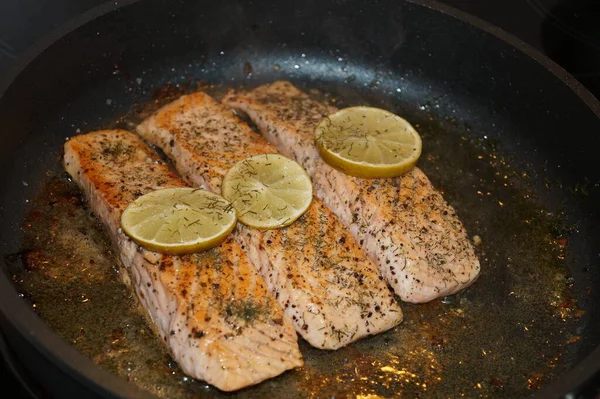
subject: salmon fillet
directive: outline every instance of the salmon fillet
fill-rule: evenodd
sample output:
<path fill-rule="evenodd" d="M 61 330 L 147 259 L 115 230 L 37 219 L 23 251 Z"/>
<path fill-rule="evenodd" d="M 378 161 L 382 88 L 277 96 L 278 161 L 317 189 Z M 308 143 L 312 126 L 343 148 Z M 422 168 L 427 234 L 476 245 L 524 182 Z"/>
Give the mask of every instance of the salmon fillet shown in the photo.
<path fill-rule="evenodd" d="M 337 349 L 363 337 L 390 329 L 402 321 L 402 312 L 386 284 L 382 280 L 375 265 L 362 251 L 358 244 L 339 221 L 318 199 L 314 199 L 307 212 L 295 222 L 286 228 L 266 231 L 248 228 L 239 223 L 235 236 L 265 280 L 299 334 L 314 347 L 325 349 Z M 276 153 L 275 149 L 230 111 L 205 93 L 194 93 L 165 106 L 139 126 L 137 130 L 140 135 L 163 150 L 173 161 L 178 171 L 193 184 L 220 193 L 222 177 L 235 163 L 248 157 L 261 154 Z"/>
<path fill-rule="evenodd" d="M 417 303 L 427 302 L 436 298 L 452 294 L 472 284 L 479 275 L 480 265 L 466 232 L 455 211 L 443 198 L 420 169 L 416 168 L 401 177 L 390 179 L 362 179 L 347 175 L 331 167 L 322 160 L 314 142 L 314 132 L 317 124 L 326 116 L 336 111 L 334 107 L 315 101 L 288 82 L 281 81 L 265 85 L 248 92 L 231 92 L 222 100 L 225 104 L 246 115 L 257 125 L 263 136 L 281 152 L 302 164 L 312 178 L 315 192 L 349 229 L 368 254 L 377 264 L 382 274 L 402 300 Z"/>
<path fill-rule="evenodd" d="M 126 273 L 122 273 L 125 281 L 131 285 L 152 326 L 185 373 L 195 378 L 202 379 L 224 391 L 236 390 L 257 383 L 303 364 L 297 342 L 297 335 L 258 273 L 236 242 L 230 237 L 221 245 L 210 250 L 190 255 L 170 256 L 146 250 L 127 237 L 120 228 L 120 217 L 126 206 L 140 196 L 153 190 L 186 186 L 135 134 L 119 130 L 105 130 L 72 137 L 65 145 L 64 165 L 67 171 L 85 192 L 94 212 L 106 227 L 117 249 Z"/>

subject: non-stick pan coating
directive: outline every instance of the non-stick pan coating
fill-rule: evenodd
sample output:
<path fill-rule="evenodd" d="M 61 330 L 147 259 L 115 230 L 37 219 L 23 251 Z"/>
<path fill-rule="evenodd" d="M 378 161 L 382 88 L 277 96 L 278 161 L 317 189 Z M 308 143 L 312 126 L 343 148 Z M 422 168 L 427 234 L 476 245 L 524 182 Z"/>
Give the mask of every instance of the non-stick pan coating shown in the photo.
<path fill-rule="evenodd" d="M 598 203 L 600 174 L 595 153 L 599 143 L 598 102 L 556 66 L 499 31 L 496 36 L 439 11 L 436 4 L 423 5 L 410 2 L 307 2 L 291 6 L 276 2 L 180 2 L 147 0 L 118 9 L 75 30 L 35 58 L 6 90 L 0 102 L 3 133 L 0 139 L 1 176 L 3 191 L 0 210 L 2 251 L 6 256 L 23 250 L 21 226 L 30 202 L 41 189 L 47 170 L 55 170 L 65 137 L 90 130 L 112 126 L 127 119 L 118 119 L 152 100 L 156 89 L 202 81 L 222 87 L 250 86 L 277 79 L 288 79 L 306 87 L 317 88 L 333 94 L 348 104 L 365 102 L 401 111 L 410 119 L 422 121 L 434 134 L 434 125 L 441 123 L 440 129 L 481 144 L 520 174 L 522 184 L 535 195 L 535 203 L 560 218 L 561 234 L 568 237 L 565 261 L 575 282 L 573 291 L 578 307 L 586 312 L 579 322 L 579 341 L 565 361 L 577 368 L 551 388 L 553 393 L 567 393 L 592 375 L 600 365 L 600 353 L 594 351 L 600 335 L 598 249 L 600 217 L 593 204 Z M 53 362 L 61 351 L 63 372 L 73 373 L 73 364 L 85 376 L 116 390 L 121 385 L 69 350 L 53 335 L 47 333 L 2 275 L 2 311 L 12 336 L 21 335 Z M 452 182 L 441 175 L 434 183 L 445 185 L 450 200 L 459 205 L 468 192 L 452 193 Z M 490 219 L 478 221 L 489 230 L 497 222 L 489 211 Z M 495 281 L 499 292 L 511 282 Z"/>

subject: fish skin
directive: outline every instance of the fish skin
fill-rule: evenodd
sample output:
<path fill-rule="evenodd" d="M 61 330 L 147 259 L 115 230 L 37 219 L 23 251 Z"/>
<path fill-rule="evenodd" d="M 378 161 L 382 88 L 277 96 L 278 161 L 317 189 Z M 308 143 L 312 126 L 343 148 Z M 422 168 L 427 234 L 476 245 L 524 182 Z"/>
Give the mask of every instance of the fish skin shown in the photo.
<path fill-rule="evenodd" d="M 314 199 L 307 212 L 296 221 L 286 228 L 265 231 L 246 227 L 240 223 L 234 234 L 273 292 L 299 334 L 313 346 L 322 349 L 337 349 L 366 336 L 379 333 L 394 327 L 402 321 L 402 311 L 374 265 L 342 224 L 320 200 Z M 219 193 L 223 174 L 236 163 L 248 157 L 263 154 L 276 153 L 276 149 L 223 106 L 206 94 L 199 92 L 184 96 L 162 108 L 138 126 L 137 131 L 144 139 L 161 148 L 174 163 L 179 173 L 194 185 Z"/>
<path fill-rule="evenodd" d="M 346 225 L 368 254 L 376 263 L 385 279 L 403 301 L 421 303 L 456 293 L 474 283 L 480 274 L 480 263 L 468 238 L 467 233 L 455 211 L 433 186 L 425 174 L 417 166 L 402 176 L 389 179 L 362 179 L 347 175 L 325 163 L 320 156 L 314 141 L 314 132 L 317 125 L 323 118 L 335 112 L 336 108 L 314 100 L 288 82 L 279 81 L 248 91 L 230 91 L 221 101 L 239 113 L 248 116 L 261 132 L 263 136 L 283 154 L 292 158 L 301 164 L 312 178 L 316 194 L 339 218 Z"/>
<path fill-rule="evenodd" d="M 64 167 L 84 191 L 93 211 L 105 226 L 119 254 L 125 272 L 122 279 L 131 286 L 147 316 L 151 326 L 185 373 L 195 378 L 201 379 L 224 391 L 231 391 L 255 384 L 303 364 L 297 341 L 297 335 L 273 297 L 267 290 L 265 283 L 236 242 L 230 236 L 219 246 L 203 252 L 181 256 L 167 255 L 143 249 L 120 230 L 120 217 L 125 208 L 138 197 L 154 190 L 187 186 L 134 134 L 121 130 L 104 130 L 76 136 L 65 143 Z"/>

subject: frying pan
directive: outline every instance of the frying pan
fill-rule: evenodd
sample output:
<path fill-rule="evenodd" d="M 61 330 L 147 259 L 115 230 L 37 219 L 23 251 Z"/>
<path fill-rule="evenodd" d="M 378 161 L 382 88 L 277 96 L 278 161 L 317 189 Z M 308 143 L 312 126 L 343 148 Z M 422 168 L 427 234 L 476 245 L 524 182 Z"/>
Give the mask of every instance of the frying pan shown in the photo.
<path fill-rule="evenodd" d="M 435 343 L 424 332 L 419 345 L 449 364 L 472 349 L 480 354 L 463 357 L 464 364 L 489 356 L 440 383 L 441 389 L 406 391 L 409 396 L 518 396 L 557 397 L 581 393 L 600 369 L 600 234 L 598 147 L 600 143 L 600 103 L 558 66 L 513 37 L 470 16 L 428 0 L 354 2 L 342 0 L 306 1 L 299 5 L 266 0 L 212 2 L 147 0 L 115 2 L 96 8 L 63 27 L 28 52 L 0 86 L 0 121 L 0 177 L 3 189 L 0 198 L 2 270 L 0 274 L 0 318 L 7 354 L 20 362 L 44 392 L 55 397 L 152 397 L 149 393 L 99 367 L 73 347 L 50 321 L 32 311 L 35 295 L 23 291 L 18 283 L 30 273 L 20 262 L 27 232 L 23 223 L 51 175 L 60 173 L 60 156 L 65 138 L 84 131 L 116 126 L 130 127 L 147 104 L 157 104 L 170 95 L 195 89 L 195 83 L 217 91 L 230 87 L 251 87 L 278 79 L 288 79 L 306 89 L 319 89 L 340 106 L 362 103 L 385 107 L 401 114 L 420 127 L 426 144 L 422 167 L 459 213 L 471 235 L 481 234 L 483 245 L 477 252 L 483 262 L 480 280 L 468 291 L 432 304 L 405 307 L 406 321 L 391 335 L 367 339 L 340 355 L 313 351 L 303 345 L 308 364 L 331 364 L 331 368 L 356 367 L 373 352 L 385 354 L 403 348 L 404 329 L 419 331 L 433 315 L 443 321 L 471 306 L 484 318 L 493 313 L 493 323 L 463 316 L 464 329 L 479 326 L 461 342 L 446 344 L 444 329 Z M 542 287 L 548 282 L 566 280 L 569 304 L 577 318 L 527 313 L 521 305 L 556 307 Z M 263 391 L 243 390 L 240 397 L 287 391 L 286 376 L 261 384 Z M 468 375 L 489 370 L 522 382 L 520 390 L 493 377 L 473 385 Z M 535 384 L 526 370 L 527 363 L 554 358 Z M 486 343 L 520 362 L 503 371 L 503 358 L 489 355 L 483 348 Z M 355 380 L 343 373 L 340 384 L 347 390 L 320 391 L 333 395 L 351 393 Z M 538 220 L 529 219 L 533 213 L 557 217 L 557 226 Z M 207 387 L 193 392 L 211 397 L 219 393 Z M 542 222 L 546 231 L 516 227 Z M 555 258 L 550 248 L 558 242 L 560 250 Z M 542 234 L 556 238 L 539 244 Z M 402 382 L 401 373 L 386 382 Z M 367 378 L 377 370 L 366 366 Z"/>

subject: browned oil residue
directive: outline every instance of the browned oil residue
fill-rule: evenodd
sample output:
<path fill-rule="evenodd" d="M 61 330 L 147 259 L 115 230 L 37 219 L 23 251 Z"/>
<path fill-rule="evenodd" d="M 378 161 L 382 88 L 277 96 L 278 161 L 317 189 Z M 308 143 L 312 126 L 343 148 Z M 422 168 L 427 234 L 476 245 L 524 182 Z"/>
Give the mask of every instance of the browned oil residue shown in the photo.
<path fill-rule="evenodd" d="M 421 305 L 402 304 L 405 321 L 393 330 L 368 338 L 334 352 L 317 350 L 300 341 L 306 366 L 237 393 L 236 397 L 278 397 L 284 390 L 288 398 L 354 397 L 363 399 L 385 397 L 522 397 L 539 388 L 569 367 L 569 353 L 575 352 L 580 341 L 576 329 L 585 315 L 576 305 L 564 254 L 569 248 L 569 237 L 564 228 L 557 228 L 560 218 L 545 211 L 521 182 L 523 177 L 509 168 L 488 144 L 461 134 L 450 127 L 423 118 L 418 124 L 425 146 L 420 165 L 436 186 L 444 190 L 445 197 L 457 210 L 471 236 L 479 236 L 482 242 L 477 247 L 482 266 L 481 277 L 472 287 L 452 297 Z M 81 192 L 57 165 L 36 199 L 24 224 L 25 250 L 11 262 L 10 269 L 17 286 L 39 314 L 60 336 L 102 367 L 159 396 L 173 398 L 222 397 L 226 395 L 202 382 L 184 376 L 168 355 L 143 318 L 129 289 L 120 280 L 117 258 L 101 225 L 91 213 Z M 179 93 L 169 91 L 146 109 L 139 108 L 119 122 L 133 124 L 143 115 Z"/>

